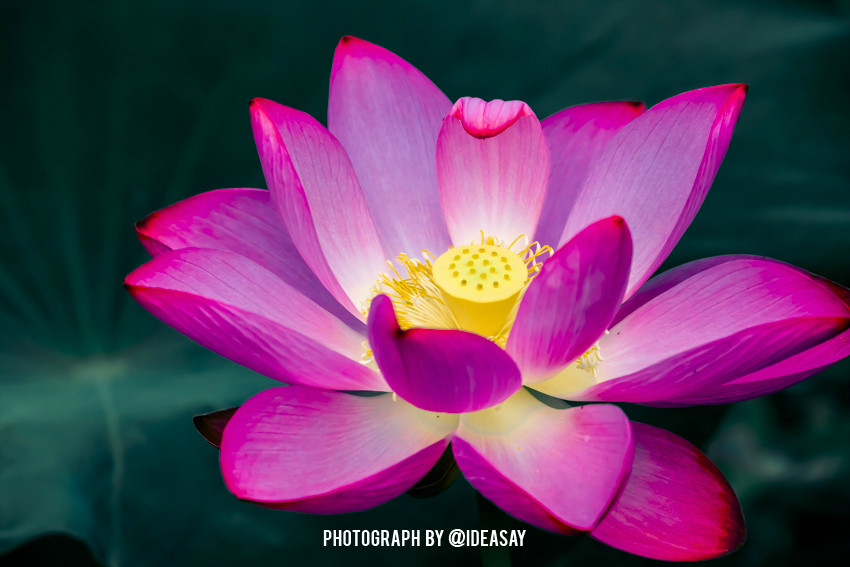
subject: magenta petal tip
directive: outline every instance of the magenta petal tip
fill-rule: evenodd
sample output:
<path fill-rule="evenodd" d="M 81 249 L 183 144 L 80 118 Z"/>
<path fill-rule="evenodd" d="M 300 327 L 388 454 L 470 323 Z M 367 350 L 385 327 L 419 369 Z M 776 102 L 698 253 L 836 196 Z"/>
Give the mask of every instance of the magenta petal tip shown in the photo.
<path fill-rule="evenodd" d="M 631 473 L 603 518 L 591 532 L 591 537 L 616 548 L 641 556 L 668 561 L 694 561 L 720 557 L 738 549 L 746 540 L 746 528 L 740 505 L 732 488 L 714 464 L 695 446 L 669 432 L 639 423 L 632 423 L 635 445 L 634 460 Z"/>

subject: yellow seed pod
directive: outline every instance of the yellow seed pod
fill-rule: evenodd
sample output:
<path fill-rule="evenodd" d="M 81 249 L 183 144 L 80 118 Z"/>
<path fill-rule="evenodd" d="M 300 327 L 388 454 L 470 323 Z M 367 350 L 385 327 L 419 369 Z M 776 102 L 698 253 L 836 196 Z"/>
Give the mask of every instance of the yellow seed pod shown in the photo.
<path fill-rule="evenodd" d="M 485 336 L 493 336 L 501 330 L 527 280 L 527 267 L 520 256 L 502 247 L 488 244 L 479 244 L 451 248 L 433 262 L 433 280 L 442 293 L 461 328 Z"/>

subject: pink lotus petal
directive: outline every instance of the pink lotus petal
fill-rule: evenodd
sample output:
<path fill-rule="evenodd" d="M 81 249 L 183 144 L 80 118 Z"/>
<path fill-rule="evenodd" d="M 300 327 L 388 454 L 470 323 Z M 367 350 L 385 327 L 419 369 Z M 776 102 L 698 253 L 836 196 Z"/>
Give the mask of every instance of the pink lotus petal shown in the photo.
<path fill-rule="evenodd" d="M 692 392 L 714 387 L 792 357 L 842 333 L 850 323 L 850 308 L 829 288 L 803 271 L 773 260 L 742 256 L 700 261 L 697 265 L 685 265 L 661 276 L 663 282 L 650 288 L 658 293 L 634 297 L 640 306 L 632 311 L 628 303 L 623 307 L 629 313 L 598 342 L 605 361 L 599 366 L 599 383 L 583 391 L 568 395 L 571 399 L 660 403 L 688 396 Z"/>
<path fill-rule="evenodd" d="M 693 445 L 669 432 L 639 423 L 632 423 L 635 447 L 633 467 L 622 492 L 590 535 L 596 539 L 611 546 L 637 555 L 668 561 L 691 561 L 707 559 L 727 554 L 741 546 L 746 538 L 746 530 L 740 506 L 732 489 L 714 464 Z"/>
<path fill-rule="evenodd" d="M 148 220 L 156 216 L 159 211 L 157 211 L 141 221 L 137 222 L 136 229 L 137 237 L 147 252 L 153 257 L 172 250 L 173 249 L 161 242 L 156 238 L 146 233 L 143 226 Z"/>
<path fill-rule="evenodd" d="M 455 438 L 452 447 L 456 461 L 463 461 L 463 476 L 482 494 L 492 501 L 501 509 L 519 520 L 549 531 L 566 535 L 579 535 L 583 532 L 565 524 L 550 512 L 526 492 L 518 487 L 491 464 L 468 443 Z"/>
<path fill-rule="evenodd" d="M 456 460 L 465 477 L 479 491 L 498 506 L 522 520 L 551 531 L 569 533 L 571 529 L 588 530 L 594 527 L 614 497 L 631 464 L 632 445 L 629 421 L 620 409 L 611 405 L 590 405 L 560 410 L 552 408 L 537 400 L 524 389 L 499 407 L 462 417 L 452 445 Z"/>
<path fill-rule="evenodd" d="M 599 158 L 610 139 L 624 126 L 645 110 L 644 104 L 636 102 L 604 102 L 576 106 L 564 109 L 540 122 L 550 151 L 551 168 L 546 196 L 538 225 L 533 240 L 556 247 L 560 241 L 567 218 L 594 162 Z"/>
<path fill-rule="evenodd" d="M 386 295 L 379 295 L 372 302 L 368 320 L 368 338 L 377 364 L 393 391 L 415 406 L 425 410 L 453 413 L 476 411 L 502 402 L 521 387 L 520 373 L 508 354 L 494 343 L 479 335 L 459 330 L 413 329 L 403 331 L 399 328 L 391 301 Z"/>
<path fill-rule="evenodd" d="M 327 292 L 301 257 L 285 229 L 277 211 L 271 203 L 269 191 L 258 189 L 221 189 L 198 194 L 154 213 L 137 223 L 137 234 L 153 257 L 169 250 L 185 248 L 209 248 L 234 252 L 256 262 L 276 275 L 283 281 L 355 328 L 362 327 L 362 323 L 354 318 Z"/>
<path fill-rule="evenodd" d="M 652 274 L 667 256 L 690 223 L 703 201 L 725 154 L 746 93 L 746 85 L 736 84 L 699 89 L 675 96 L 656 105 L 621 129 L 613 138 L 595 164 L 570 214 L 560 242 L 565 242 L 590 222 L 615 214 L 625 218 L 631 230 L 635 246 L 633 264 L 626 297 L 631 296 Z"/>
<path fill-rule="evenodd" d="M 527 105 L 518 101 L 483 101 L 466 97 L 457 101 L 443 124 L 437 143 L 437 174 L 442 205 L 452 242 L 457 245 L 480 241 L 482 230 L 486 236 L 494 236 L 508 242 L 523 234 L 529 237 L 534 233 L 544 200 L 549 168 L 548 148 L 539 122 Z"/>
<path fill-rule="evenodd" d="M 307 264 L 336 299 L 356 317 L 363 318 L 360 308 L 370 296 L 379 274 L 386 269 L 386 259 L 393 256 L 383 251 L 376 229 L 348 157 L 340 144 L 325 128 L 309 115 L 264 99 L 254 99 L 251 104 L 251 116 L 255 139 L 272 199 L 279 211 L 296 247 Z"/>
<path fill-rule="evenodd" d="M 359 362 L 364 337 L 347 326 L 255 262 L 233 253 L 218 250 L 186 248 L 159 255 L 127 276 L 125 285 L 136 300 L 159 319 L 209 349 L 251 369 L 277 380 L 322 388 L 353 390 L 387 390 L 386 384 L 380 375 Z"/>
<path fill-rule="evenodd" d="M 850 331 L 845 331 L 837 336 L 814 347 L 765 368 L 721 384 L 710 384 L 701 389 L 689 392 L 681 396 L 649 405 L 672 407 L 708 404 L 723 404 L 747 400 L 771 394 L 792 386 L 805 379 L 826 369 L 837 362 L 850 355 Z"/>
<path fill-rule="evenodd" d="M 622 301 L 631 263 L 631 240 L 627 226 L 621 217 L 612 217 L 594 223 L 582 231 L 545 261 L 540 272 L 529 285 L 523 297 L 507 343 L 507 350 L 521 369 L 524 383 L 532 383 L 547 379 L 574 361 L 592 346 L 608 327 Z"/>
<path fill-rule="evenodd" d="M 356 172 L 382 241 L 393 255 L 403 252 L 416 258 L 424 248 L 438 254 L 447 249 L 450 243 L 440 204 L 434 160 L 437 138 L 443 119 L 451 108 L 451 102 L 427 77 L 401 58 L 380 47 L 349 35 L 341 40 L 336 50 L 331 78 L 328 112 L 328 127 L 346 149 Z"/>
<path fill-rule="evenodd" d="M 630 314 L 650 301 L 685 280 L 701 272 L 735 259 L 751 258 L 745 255 L 726 255 L 699 259 L 666 271 L 654 277 L 647 282 L 620 307 L 611 325 L 617 325 Z"/>
<path fill-rule="evenodd" d="M 276 388 L 260 392 L 244 403 L 231 419 L 224 432 L 220 455 L 222 472 L 226 485 L 237 497 L 291 510 L 325 514 L 351 512 L 373 507 L 396 497 L 415 484 L 437 461 L 447 445 L 457 422 L 453 416 L 428 414 L 388 395 L 366 397 L 294 386 Z"/>
<path fill-rule="evenodd" d="M 767 367 L 737 378 L 731 377 L 730 381 L 720 384 L 708 384 L 703 389 L 692 391 L 679 398 L 667 400 L 662 404 L 653 405 L 677 406 L 703 404 L 719 404 L 745 400 L 770 394 L 789 387 L 810 376 L 824 370 L 833 364 L 850 355 L 850 329 L 826 341 L 795 355 Z M 811 275 L 799 270 L 835 293 L 846 305 L 850 299 L 850 291 L 824 278 Z"/>

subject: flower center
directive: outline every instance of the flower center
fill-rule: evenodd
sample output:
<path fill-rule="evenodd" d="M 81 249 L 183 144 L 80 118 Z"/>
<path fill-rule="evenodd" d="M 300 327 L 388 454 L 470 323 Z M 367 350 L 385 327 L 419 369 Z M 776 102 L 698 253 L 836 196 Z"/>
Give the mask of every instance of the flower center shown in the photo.
<path fill-rule="evenodd" d="M 533 243 L 529 245 L 519 243 L 525 238 L 521 236 L 509 244 L 492 237 L 485 237 L 483 233 L 480 243 L 451 247 L 438 258 L 427 251 L 423 251 L 423 262 L 401 253 L 394 262 L 388 262 L 389 271 L 381 274 L 373 291 L 377 294 L 385 294 L 392 300 L 400 328 L 462 329 L 482 335 L 504 347 L 523 291 L 539 270 L 542 262 L 552 251 L 550 247 Z M 364 315 L 368 315 L 370 299 L 362 307 Z M 364 360 L 371 358 L 367 352 Z"/>
<path fill-rule="evenodd" d="M 528 269 L 520 256 L 505 248 L 490 244 L 480 244 L 449 249 L 434 262 L 432 268 L 433 280 L 453 314 L 460 328 L 486 336 L 496 336 L 505 325 L 518 298 L 528 280 Z"/>
<path fill-rule="evenodd" d="M 379 275 L 372 295 L 385 294 L 391 299 L 400 327 L 405 330 L 412 328 L 457 329 L 473 332 L 488 338 L 504 348 L 525 289 L 538 273 L 542 264 L 552 253 L 552 248 L 535 242 L 529 245 L 517 244 L 524 239 L 522 235 L 509 244 L 494 237 L 485 237 L 482 230 L 481 242 L 450 248 L 438 257 L 423 249 L 423 261 L 411 258 L 402 252 L 394 262 L 388 261 L 389 270 Z M 535 385 L 538 390 L 548 394 L 552 386 L 556 395 L 564 387 L 577 383 L 571 390 L 578 390 L 593 384 L 599 377 L 599 364 L 603 359 L 598 342 L 556 376 Z M 368 342 L 364 341 L 362 363 L 377 368 Z M 371 298 L 361 306 L 364 316 L 368 316 Z"/>

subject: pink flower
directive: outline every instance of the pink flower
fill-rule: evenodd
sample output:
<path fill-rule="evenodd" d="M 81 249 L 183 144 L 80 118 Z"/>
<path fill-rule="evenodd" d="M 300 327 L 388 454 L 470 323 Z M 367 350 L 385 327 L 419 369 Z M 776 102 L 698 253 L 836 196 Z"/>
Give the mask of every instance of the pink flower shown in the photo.
<path fill-rule="evenodd" d="M 404 493 L 429 471 L 449 445 L 464 476 L 487 498 L 521 520 L 557 533 L 585 532 L 611 546 L 649 557 L 673 560 L 709 558 L 735 550 L 746 534 L 738 500 L 718 470 L 699 450 L 672 433 L 629 421 L 617 406 L 599 403 L 556 410 L 538 392 L 569 400 L 675 406 L 732 402 L 772 393 L 817 372 L 849 354 L 847 290 L 797 268 L 766 258 L 726 256 L 692 262 L 647 280 L 667 256 L 700 207 L 726 151 L 745 96 L 745 85 L 725 85 L 686 92 L 648 108 L 625 101 L 568 108 L 540 122 L 524 102 L 462 98 L 454 104 L 419 71 L 387 50 L 349 36 L 337 47 L 331 79 L 328 129 L 304 113 L 260 98 L 251 102 L 251 119 L 268 189 L 224 189 L 195 196 L 151 215 L 138 225 L 139 236 L 154 258 L 127 276 L 126 285 L 137 301 L 160 319 L 215 352 L 288 385 L 254 395 L 229 419 L 221 440 L 221 468 L 227 486 L 237 497 L 280 508 L 313 513 L 338 513 L 371 508 Z M 393 392 L 387 395 L 354 395 L 351 391 Z"/>

